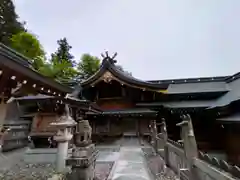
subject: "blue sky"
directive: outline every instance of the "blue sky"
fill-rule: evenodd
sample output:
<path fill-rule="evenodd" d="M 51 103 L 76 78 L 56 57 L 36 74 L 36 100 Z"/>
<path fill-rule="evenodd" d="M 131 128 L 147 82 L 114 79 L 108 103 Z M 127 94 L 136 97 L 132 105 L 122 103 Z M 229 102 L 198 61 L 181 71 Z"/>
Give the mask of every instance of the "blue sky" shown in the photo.
<path fill-rule="evenodd" d="M 72 52 L 77 60 L 84 53 L 89 53 L 100 57 L 100 54 L 106 50 L 110 53 L 118 52 L 117 60 L 119 64 L 123 66 L 125 70 L 132 72 L 133 76 L 145 80 L 194 77 L 214 76 L 223 75 L 230 75 L 240 71 L 240 0 L 131 0 L 70 0 L 66 1 L 60 0 L 15 0 L 16 10 L 22 20 L 27 21 L 27 28 L 38 36 L 47 53 L 55 52 L 57 45 L 56 41 L 65 36 L 73 47 Z"/>

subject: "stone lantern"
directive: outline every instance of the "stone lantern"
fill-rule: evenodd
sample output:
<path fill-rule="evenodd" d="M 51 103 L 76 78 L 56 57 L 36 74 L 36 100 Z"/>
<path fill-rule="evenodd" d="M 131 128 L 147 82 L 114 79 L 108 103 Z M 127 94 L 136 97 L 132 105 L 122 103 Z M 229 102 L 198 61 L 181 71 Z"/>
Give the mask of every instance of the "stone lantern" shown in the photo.
<path fill-rule="evenodd" d="M 88 120 L 84 120 L 81 118 L 79 118 L 78 121 L 75 134 L 76 138 L 76 145 L 79 147 L 86 146 L 92 143 L 91 137 L 92 133 L 92 129 L 90 125 Z"/>
<path fill-rule="evenodd" d="M 57 156 L 56 161 L 56 167 L 59 172 L 63 171 L 65 167 L 65 162 L 67 158 L 68 152 L 68 142 L 72 139 L 73 135 L 73 127 L 76 126 L 77 123 L 71 117 L 68 113 L 66 115 L 62 115 L 56 122 L 51 123 L 51 126 L 55 127 L 56 130 L 57 128 L 57 133 L 54 137 L 54 139 L 58 144 Z"/>

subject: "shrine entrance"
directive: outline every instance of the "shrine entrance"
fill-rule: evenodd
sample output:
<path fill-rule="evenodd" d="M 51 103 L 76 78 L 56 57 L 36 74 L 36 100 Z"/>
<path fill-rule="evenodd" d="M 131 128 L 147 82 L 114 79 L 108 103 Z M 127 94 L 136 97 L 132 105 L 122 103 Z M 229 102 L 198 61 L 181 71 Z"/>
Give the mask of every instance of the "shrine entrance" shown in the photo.
<path fill-rule="evenodd" d="M 137 136 L 138 132 L 137 134 L 137 120 L 135 119 L 128 118 L 124 118 L 123 120 L 122 118 L 121 127 L 123 136 Z"/>

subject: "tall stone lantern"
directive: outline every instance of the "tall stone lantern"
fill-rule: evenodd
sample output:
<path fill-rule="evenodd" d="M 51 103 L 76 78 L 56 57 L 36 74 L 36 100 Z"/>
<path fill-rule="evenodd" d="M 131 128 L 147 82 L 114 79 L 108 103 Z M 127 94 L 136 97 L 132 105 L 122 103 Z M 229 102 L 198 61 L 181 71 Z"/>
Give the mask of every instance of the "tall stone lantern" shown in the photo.
<path fill-rule="evenodd" d="M 67 158 L 68 152 L 68 142 L 72 139 L 73 135 L 73 127 L 76 126 L 77 123 L 72 118 L 69 114 L 68 108 L 66 114 L 62 115 L 57 121 L 50 124 L 51 126 L 55 127 L 56 130 L 57 128 L 57 132 L 55 136 L 54 135 L 54 139 L 58 144 L 57 153 L 56 164 L 56 168 L 58 172 L 62 172 L 65 168 L 65 163 Z M 67 108 L 69 107 L 65 107 Z"/>

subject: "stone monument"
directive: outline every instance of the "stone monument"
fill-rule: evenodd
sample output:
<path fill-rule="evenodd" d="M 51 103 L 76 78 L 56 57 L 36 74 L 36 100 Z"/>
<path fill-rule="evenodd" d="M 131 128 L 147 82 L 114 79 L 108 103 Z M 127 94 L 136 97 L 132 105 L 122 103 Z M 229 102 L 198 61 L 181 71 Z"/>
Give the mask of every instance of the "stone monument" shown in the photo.
<path fill-rule="evenodd" d="M 71 179 L 74 180 L 93 180 L 94 178 L 94 172 L 97 153 L 95 146 L 92 142 L 91 137 L 92 129 L 88 121 L 89 120 L 84 120 L 81 118 L 78 119 L 75 135 L 76 137 L 76 146 L 77 147 L 73 148 L 72 155 L 71 157 L 67 159 L 67 163 L 66 164 L 72 167 Z"/>

